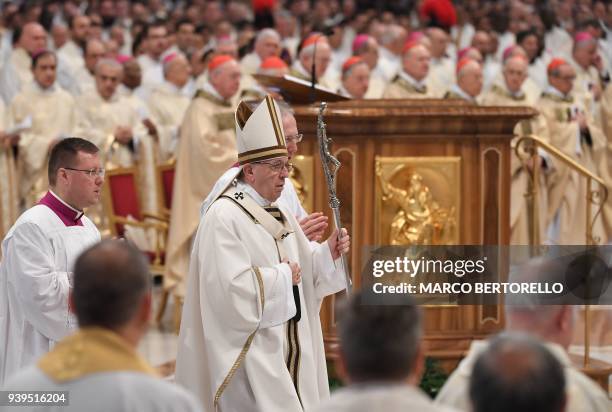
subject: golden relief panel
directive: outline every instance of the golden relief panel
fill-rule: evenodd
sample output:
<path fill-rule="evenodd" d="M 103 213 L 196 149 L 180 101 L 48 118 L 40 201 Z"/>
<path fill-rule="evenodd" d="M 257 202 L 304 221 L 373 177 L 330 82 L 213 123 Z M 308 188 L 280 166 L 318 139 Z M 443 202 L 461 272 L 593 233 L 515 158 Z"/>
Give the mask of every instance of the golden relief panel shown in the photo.
<path fill-rule="evenodd" d="M 460 157 L 383 157 L 377 156 L 375 160 L 376 176 L 375 240 L 377 245 L 453 245 L 459 243 L 460 189 Z"/>
<path fill-rule="evenodd" d="M 314 205 L 313 191 L 314 175 L 314 171 L 313 156 L 298 155 L 293 157 L 291 161 L 294 167 L 289 177 L 291 180 L 302 205 L 308 213 L 312 213 Z"/>

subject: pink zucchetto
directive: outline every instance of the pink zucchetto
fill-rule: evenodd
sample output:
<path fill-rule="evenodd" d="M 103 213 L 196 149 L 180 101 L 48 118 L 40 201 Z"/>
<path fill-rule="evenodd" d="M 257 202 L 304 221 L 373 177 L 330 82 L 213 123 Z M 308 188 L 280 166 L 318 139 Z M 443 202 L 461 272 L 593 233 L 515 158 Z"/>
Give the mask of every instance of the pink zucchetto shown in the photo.
<path fill-rule="evenodd" d="M 582 31 L 584 32 L 579 32 L 575 34 L 574 39 L 575 44 L 593 41 L 595 40 L 593 36 L 590 33 Z"/>
<path fill-rule="evenodd" d="M 352 50 L 354 54 L 359 48 L 360 48 L 368 41 L 370 36 L 366 34 L 361 34 L 356 36 L 352 44 Z"/>

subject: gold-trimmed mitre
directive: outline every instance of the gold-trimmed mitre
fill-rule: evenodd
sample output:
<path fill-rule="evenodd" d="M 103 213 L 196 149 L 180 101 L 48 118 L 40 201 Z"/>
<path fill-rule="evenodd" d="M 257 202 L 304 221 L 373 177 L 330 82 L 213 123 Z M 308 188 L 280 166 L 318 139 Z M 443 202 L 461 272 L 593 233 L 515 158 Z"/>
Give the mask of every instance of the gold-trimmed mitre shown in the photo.
<path fill-rule="evenodd" d="M 288 156 L 286 145 L 285 137 L 282 125 L 280 109 L 271 96 L 267 95 L 264 99 L 254 110 L 244 101 L 240 102 L 236 110 L 235 116 L 237 145 L 238 151 L 238 161 L 240 165 L 277 157 Z"/>

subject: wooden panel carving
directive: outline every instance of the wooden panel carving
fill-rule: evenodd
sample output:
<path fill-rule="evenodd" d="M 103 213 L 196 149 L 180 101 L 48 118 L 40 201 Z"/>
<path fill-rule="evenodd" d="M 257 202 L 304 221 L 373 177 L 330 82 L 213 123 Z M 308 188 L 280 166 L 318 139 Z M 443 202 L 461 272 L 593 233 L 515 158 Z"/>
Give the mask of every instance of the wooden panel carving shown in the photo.
<path fill-rule="evenodd" d="M 375 243 L 389 245 L 411 245 L 415 244 L 436 245 L 454 245 L 459 243 L 459 222 L 461 198 L 460 157 L 384 157 L 376 156 L 376 174 L 377 178 L 375 220 L 376 232 Z"/>

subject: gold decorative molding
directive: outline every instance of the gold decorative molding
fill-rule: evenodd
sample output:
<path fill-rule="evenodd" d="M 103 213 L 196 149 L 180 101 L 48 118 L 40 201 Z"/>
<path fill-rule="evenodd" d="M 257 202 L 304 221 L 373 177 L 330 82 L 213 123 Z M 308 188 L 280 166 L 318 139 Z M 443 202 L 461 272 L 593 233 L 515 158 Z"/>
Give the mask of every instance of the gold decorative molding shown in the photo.
<path fill-rule="evenodd" d="M 294 167 L 289 177 L 291 180 L 294 186 L 299 199 L 305 209 L 309 213 L 313 212 L 314 205 L 314 193 L 313 189 L 314 185 L 314 165 L 313 156 L 297 155 L 292 158 L 291 162 L 293 163 Z"/>
<path fill-rule="evenodd" d="M 375 242 L 379 245 L 409 245 L 414 244 L 451 245 L 459 243 L 461 191 L 460 157 L 384 157 L 376 156 L 375 161 L 377 183 L 375 195 Z"/>

